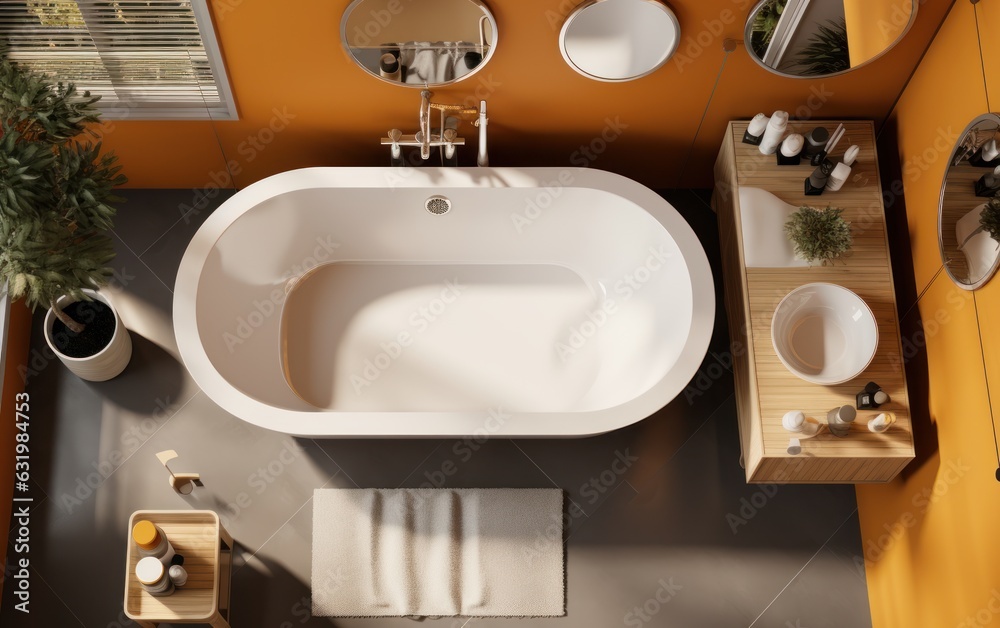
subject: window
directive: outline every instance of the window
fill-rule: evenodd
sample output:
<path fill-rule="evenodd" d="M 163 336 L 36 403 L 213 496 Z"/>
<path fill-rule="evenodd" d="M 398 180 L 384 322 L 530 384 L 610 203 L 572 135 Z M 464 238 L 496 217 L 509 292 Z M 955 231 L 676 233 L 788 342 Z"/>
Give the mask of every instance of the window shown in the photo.
<path fill-rule="evenodd" d="M 78 88 L 103 97 L 99 104 L 108 119 L 236 119 L 236 111 L 207 6 L 207 0 L 131 0 L 109 1 L 85 0 L 0 1 L 0 45 L 9 59 L 64 82 L 74 82 Z"/>

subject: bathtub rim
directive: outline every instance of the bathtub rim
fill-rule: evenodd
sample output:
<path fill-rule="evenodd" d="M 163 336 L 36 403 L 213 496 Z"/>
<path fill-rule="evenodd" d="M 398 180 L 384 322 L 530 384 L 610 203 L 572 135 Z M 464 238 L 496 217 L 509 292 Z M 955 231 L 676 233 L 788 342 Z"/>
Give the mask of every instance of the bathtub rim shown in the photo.
<path fill-rule="evenodd" d="M 627 427 L 652 415 L 678 397 L 696 375 L 709 347 L 714 328 L 716 305 L 714 281 L 706 253 L 693 229 L 671 204 L 650 189 L 622 175 L 591 168 L 448 168 L 316 167 L 288 171 L 267 177 L 235 193 L 210 215 L 198 229 L 184 253 L 176 276 L 172 311 L 175 336 L 181 360 L 198 386 L 220 407 L 244 421 L 274 431 L 307 438 L 437 438 L 490 437 L 562 438 L 592 436 Z M 419 188 L 432 190 L 436 187 L 487 188 L 543 188 L 552 186 L 601 190 L 628 200 L 652 216 L 666 230 L 680 252 L 692 286 L 692 322 L 675 364 L 662 379 L 637 397 L 616 406 L 593 411 L 517 413 L 497 426 L 489 408 L 474 412 L 362 412 L 280 408 L 259 401 L 229 383 L 215 367 L 201 342 L 196 306 L 202 270 L 214 246 L 233 222 L 263 201 L 293 191 L 312 188 Z M 560 183 L 571 176 L 571 183 Z"/>

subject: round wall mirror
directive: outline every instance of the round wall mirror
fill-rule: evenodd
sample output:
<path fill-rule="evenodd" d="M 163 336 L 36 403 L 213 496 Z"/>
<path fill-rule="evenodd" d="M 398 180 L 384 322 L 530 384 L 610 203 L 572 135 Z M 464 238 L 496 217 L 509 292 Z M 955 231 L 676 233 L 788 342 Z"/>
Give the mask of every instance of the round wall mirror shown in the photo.
<path fill-rule="evenodd" d="M 565 60 L 574 70 L 591 79 L 615 82 L 633 80 L 648 75 L 660 67 L 673 55 L 679 43 L 680 35 L 679 23 L 673 11 L 661 2 L 654 0 L 588 0 L 579 5 L 567 18 L 560 32 L 560 49 Z"/>
<path fill-rule="evenodd" d="M 447 85 L 471 76 L 488 62 L 496 47 L 497 33 L 495 18 L 481 0 L 354 0 L 347 8 L 341 22 L 341 38 L 343 46 L 358 65 L 371 75 L 394 84 L 421 88 Z"/>
<path fill-rule="evenodd" d="M 952 153 L 942 185 L 939 202 L 938 223 L 939 246 L 946 271 L 955 283 L 964 289 L 975 290 L 988 282 L 1000 265 L 1000 194 L 1000 116 L 991 113 L 977 117 L 965 130 Z"/>
<path fill-rule="evenodd" d="M 914 22 L 919 0 L 763 0 L 751 11 L 745 27 L 744 42 L 753 60 L 774 73 L 793 78 L 814 78 L 838 75 L 863 66 L 882 56 L 900 41 Z"/>

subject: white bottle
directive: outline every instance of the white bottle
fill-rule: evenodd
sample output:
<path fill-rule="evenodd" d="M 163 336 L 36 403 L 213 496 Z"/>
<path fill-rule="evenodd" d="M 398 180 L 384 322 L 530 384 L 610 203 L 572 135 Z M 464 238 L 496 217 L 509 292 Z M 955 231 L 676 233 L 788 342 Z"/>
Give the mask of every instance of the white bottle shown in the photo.
<path fill-rule="evenodd" d="M 760 142 L 769 122 L 769 118 L 762 113 L 759 113 L 749 122 L 747 130 L 745 134 L 744 141 L 750 143 L 758 145 Z"/>
<path fill-rule="evenodd" d="M 804 146 L 804 137 L 799 134 L 791 134 L 785 138 L 781 145 L 781 153 L 784 157 L 793 158 L 801 154 Z"/>
<path fill-rule="evenodd" d="M 849 166 L 853 166 L 858 156 L 860 151 L 860 147 L 856 145 L 851 145 L 845 152 L 844 156 L 842 160 L 845 165 Z"/>
<path fill-rule="evenodd" d="M 762 154 L 770 155 L 775 153 L 787 128 L 788 117 L 788 113 L 783 111 L 775 111 L 769 121 L 761 142 L 758 148 Z"/>
<path fill-rule="evenodd" d="M 843 162 L 842 163 L 838 163 L 830 175 L 826 187 L 827 190 L 835 192 L 840 190 L 846 182 L 851 172 L 851 167 Z"/>
<path fill-rule="evenodd" d="M 789 411 L 783 416 L 782 423 L 783 428 L 790 432 L 800 434 L 806 437 L 815 436 L 819 431 L 821 426 L 817 421 L 807 418 L 803 411 Z"/>

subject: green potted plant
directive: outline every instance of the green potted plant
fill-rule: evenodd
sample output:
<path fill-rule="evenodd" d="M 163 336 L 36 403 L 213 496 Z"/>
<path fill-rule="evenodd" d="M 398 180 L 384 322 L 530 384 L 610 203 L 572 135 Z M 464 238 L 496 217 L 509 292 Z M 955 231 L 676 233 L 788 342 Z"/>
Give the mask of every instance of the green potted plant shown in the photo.
<path fill-rule="evenodd" d="M 980 214 L 979 220 L 980 228 L 991 236 L 996 242 L 1000 243 L 1000 197 L 992 197 L 986 204 Z"/>
<path fill-rule="evenodd" d="M 828 207 L 821 209 L 805 206 L 790 215 L 785 225 L 786 235 L 792 243 L 797 256 L 811 264 L 818 263 L 824 266 L 845 255 L 850 251 L 852 244 L 850 225 L 842 216 L 843 210 L 839 208 Z"/>
<path fill-rule="evenodd" d="M 26 70 L 5 59 L 0 60 L 0 285 L 6 283 L 11 299 L 24 299 L 29 308 L 48 307 L 44 333 L 49 346 L 74 373 L 93 382 L 107 380 L 123 371 L 131 355 L 131 340 L 110 300 L 96 291 L 112 277 L 108 265 L 115 255 L 109 233 L 115 214 L 113 188 L 126 182 L 113 153 L 101 153 L 101 144 L 92 142 L 87 127 L 100 119 L 95 104 L 100 98 L 78 92 L 74 85 L 53 84 L 45 76 Z"/>

